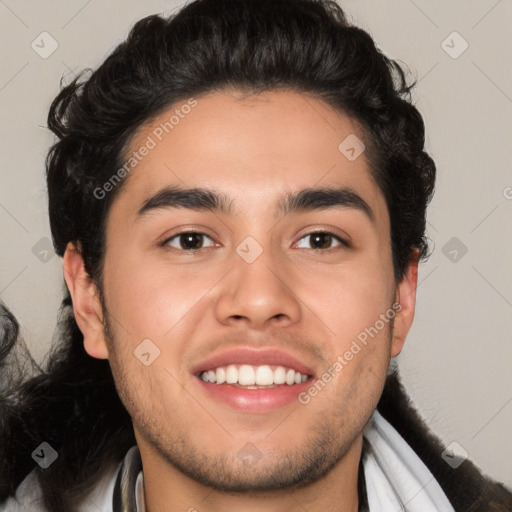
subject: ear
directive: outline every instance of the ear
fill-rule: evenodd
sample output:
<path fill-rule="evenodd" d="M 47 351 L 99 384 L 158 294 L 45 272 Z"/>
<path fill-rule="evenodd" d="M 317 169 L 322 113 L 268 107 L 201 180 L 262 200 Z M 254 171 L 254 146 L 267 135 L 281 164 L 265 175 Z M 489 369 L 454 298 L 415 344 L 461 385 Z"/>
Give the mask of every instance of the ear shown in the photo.
<path fill-rule="evenodd" d="M 99 292 L 96 284 L 86 271 L 81 253 L 74 244 L 70 242 L 66 248 L 63 259 L 63 272 L 65 280 L 71 296 L 76 321 L 84 337 L 84 346 L 87 353 L 91 356 L 100 359 L 108 359 L 108 349 L 105 338 L 104 333 L 103 317 Z"/>
<path fill-rule="evenodd" d="M 412 325 L 414 317 L 416 295 L 419 254 L 419 250 L 415 248 L 412 250 L 410 259 L 403 278 L 396 288 L 396 303 L 400 305 L 395 317 L 391 350 L 391 356 L 394 357 L 400 353 L 404 345 L 406 337 Z"/>

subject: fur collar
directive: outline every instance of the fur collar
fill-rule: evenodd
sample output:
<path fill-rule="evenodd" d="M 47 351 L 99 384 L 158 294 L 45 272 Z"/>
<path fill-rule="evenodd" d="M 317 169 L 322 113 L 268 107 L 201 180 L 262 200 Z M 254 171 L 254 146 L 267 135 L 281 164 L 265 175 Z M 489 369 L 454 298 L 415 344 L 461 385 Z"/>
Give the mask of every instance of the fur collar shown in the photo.
<path fill-rule="evenodd" d="M 440 457 L 445 447 L 441 441 L 427 426 L 414 407 L 401 382 L 397 372 L 388 375 L 382 396 L 377 408 L 380 413 L 395 428 L 422 460 L 434 476 L 444 491 L 456 512 L 512 512 L 512 494 L 501 484 L 483 475 L 473 462 L 467 459 L 455 470 Z"/>

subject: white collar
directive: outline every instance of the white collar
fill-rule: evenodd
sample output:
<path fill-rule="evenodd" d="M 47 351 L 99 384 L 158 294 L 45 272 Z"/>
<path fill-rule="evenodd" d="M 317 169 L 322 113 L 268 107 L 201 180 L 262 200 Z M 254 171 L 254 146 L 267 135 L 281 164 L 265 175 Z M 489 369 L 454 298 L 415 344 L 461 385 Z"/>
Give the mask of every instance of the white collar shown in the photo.
<path fill-rule="evenodd" d="M 369 510 L 373 512 L 396 512 L 400 511 L 415 512 L 455 512 L 444 492 L 429 470 L 419 457 L 393 427 L 375 410 L 363 433 L 366 440 L 367 449 L 363 451 L 363 461 Z"/>

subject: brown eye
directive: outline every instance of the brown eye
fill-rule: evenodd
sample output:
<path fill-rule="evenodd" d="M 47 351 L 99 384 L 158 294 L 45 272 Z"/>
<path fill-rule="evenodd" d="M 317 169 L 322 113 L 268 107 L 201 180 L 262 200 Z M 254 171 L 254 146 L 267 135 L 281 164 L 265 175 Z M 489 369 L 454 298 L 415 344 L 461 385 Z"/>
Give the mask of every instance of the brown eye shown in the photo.
<path fill-rule="evenodd" d="M 299 246 L 301 248 L 305 248 L 317 250 L 321 250 L 330 249 L 340 245 L 345 247 L 349 245 L 345 241 L 334 234 L 328 232 L 315 232 L 304 236 L 299 240 L 299 244 L 303 241 L 305 241 L 305 245 Z"/>
<path fill-rule="evenodd" d="M 179 250 L 190 251 L 196 251 L 204 248 L 203 245 L 206 238 L 212 242 L 214 241 L 204 233 L 194 232 L 182 232 L 168 239 L 164 244 Z"/>

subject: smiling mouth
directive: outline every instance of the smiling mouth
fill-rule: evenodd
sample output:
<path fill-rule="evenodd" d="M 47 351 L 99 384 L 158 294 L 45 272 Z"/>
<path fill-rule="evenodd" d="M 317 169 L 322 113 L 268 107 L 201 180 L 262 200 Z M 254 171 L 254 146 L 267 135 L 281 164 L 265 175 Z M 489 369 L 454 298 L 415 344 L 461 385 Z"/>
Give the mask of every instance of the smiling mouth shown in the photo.
<path fill-rule="evenodd" d="M 200 372 L 197 376 L 205 382 L 220 385 L 227 385 L 247 389 L 269 389 L 281 386 L 291 386 L 303 383 L 310 379 L 310 375 L 301 373 L 292 368 L 284 367 L 286 366 L 264 365 L 259 366 L 243 364 L 239 365 L 235 364 L 231 364 L 226 366 L 220 366 L 207 371 Z"/>

